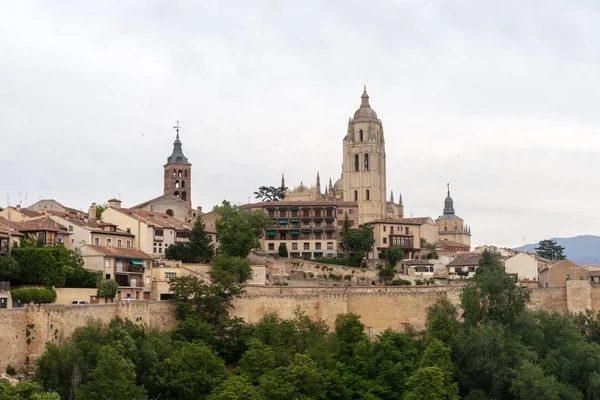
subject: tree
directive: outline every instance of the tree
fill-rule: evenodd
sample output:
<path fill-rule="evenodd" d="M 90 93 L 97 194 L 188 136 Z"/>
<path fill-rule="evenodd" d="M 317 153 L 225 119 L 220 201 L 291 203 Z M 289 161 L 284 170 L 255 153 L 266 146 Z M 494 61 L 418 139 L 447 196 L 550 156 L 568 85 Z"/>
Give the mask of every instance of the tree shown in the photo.
<path fill-rule="evenodd" d="M 215 224 L 220 245 L 217 251 L 217 253 L 229 256 L 246 258 L 252 250 L 260 248 L 260 238 L 263 236 L 265 228 L 272 222 L 265 213 L 259 211 L 251 212 L 241 209 L 239 206 L 233 205 L 227 201 L 223 201 L 222 205 L 214 208 L 219 215 Z"/>
<path fill-rule="evenodd" d="M 106 203 L 102 203 L 104 204 L 97 203 L 96 210 L 96 218 L 99 219 L 102 217 L 102 212 L 108 208 L 108 204 Z"/>
<path fill-rule="evenodd" d="M 97 296 L 100 297 L 109 298 L 113 299 L 116 296 L 118 288 L 118 284 L 115 280 L 111 279 L 102 279 L 97 284 Z"/>
<path fill-rule="evenodd" d="M 342 237 L 342 246 L 350 251 L 354 252 L 356 259 L 363 259 L 365 256 L 371 249 L 375 241 L 373 234 L 373 227 L 367 224 L 362 226 L 359 228 L 350 228 Z"/>
<path fill-rule="evenodd" d="M 220 384 L 207 398 L 207 400 L 266 400 L 266 398 L 260 394 L 259 390 L 245 379 L 243 376 L 231 376 Z"/>
<path fill-rule="evenodd" d="M 341 231 L 340 232 L 340 238 L 345 238 L 351 228 L 350 219 L 349 221 L 348 213 L 345 213 L 345 216 Z M 349 252 L 350 250 L 349 243 L 346 243 L 342 240 L 340 244 L 341 247 L 344 251 L 344 257 L 347 258 L 349 257 Z"/>
<path fill-rule="evenodd" d="M 463 317 L 466 323 L 472 325 L 482 321 L 495 321 L 501 324 L 508 324 L 514 321 L 525 309 L 530 297 L 530 289 L 517 286 L 517 278 L 506 274 L 503 264 L 499 260 L 497 253 L 484 250 L 481 255 L 478 268 L 472 284 L 464 288 L 460 296 L 461 306 L 464 310 Z"/>
<path fill-rule="evenodd" d="M 407 390 L 401 399 L 406 400 L 458 400 L 459 398 L 458 394 L 454 393 L 453 388 L 445 386 L 444 373 L 439 367 L 423 367 L 416 371 L 407 381 Z"/>
<path fill-rule="evenodd" d="M 278 255 L 283 258 L 287 258 L 288 256 L 288 252 L 286 244 L 282 242 L 283 243 L 280 243 L 278 250 Z"/>
<path fill-rule="evenodd" d="M 564 247 L 557 244 L 556 241 L 550 239 L 548 240 L 543 240 L 538 243 L 538 247 L 535 248 L 537 255 L 553 261 L 560 261 L 566 259 L 563 253 L 565 249 Z"/>
<path fill-rule="evenodd" d="M 454 366 L 451 360 L 451 349 L 440 341 L 436 339 L 431 339 L 424 353 L 421 362 L 421 368 L 426 367 L 438 367 L 444 373 L 444 385 L 448 393 L 449 398 L 453 398 L 458 399 L 458 387 L 457 383 L 453 383 L 452 379 L 454 371 Z"/>
<path fill-rule="evenodd" d="M 387 261 L 392 268 L 395 267 L 398 261 L 403 259 L 403 254 L 404 256 L 403 250 L 398 246 L 391 246 L 386 249 L 385 253 L 385 257 Z"/>
<path fill-rule="evenodd" d="M 42 387 L 39 384 L 27 381 L 20 382 L 13 386 L 6 380 L 0 380 L 0 400 L 60 400 L 60 395 L 55 392 L 44 392 Z"/>
<path fill-rule="evenodd" d="M 190 239 L 187 245 L 189 249 L 188 252 L 188 257 L 192 260 L 186 262 L 210 262 L 214 253 L 214 248 L 211 236 L 206 231 L 203 219 L 200 215 L 196 220 L 196 221 L 190 235 Z"/>
<path fill-rule="evenodd" d="M 104 346 L 100 349 L 97 367 L 89 373 L 87 382 L 77 391 L 77 398 L 89 400 L 120 400 L 124 399 L 143 400 L 146 398 L 146 390 L 142 387 L 136 385 L 136 380 L 135 367 L 131 360 L 123 357 L 117 350 L 110 346 Z"/>
<path fill-rule="evenodd" d="M 18 263 L 12 256 L 8 255 L 6 256 L 0 256 L 0 281 L 11 281 L 16 280 L 20 278 L 20 267 Z"/>
<path fill-rule="evenodd" d="M 264 202 L 279 201 L 284 199 L 286 195 L 285 194 L 287 187 L 282 186 L 278 187 L 268 186 L 261 186 L 254 194 L 256 199 L 260 199 Z"/>
<path fill-rule="evenodd" d="M 159 385 L 167 398 L 173 398 L 187 400 L 201 399 L 208 395 L 229 376 L 223 360 L 219 358 L 211 348 L 202 342 L 193 343 L 181 342 L 169 357 L 165 359 L 161 367 L 163 373 L 159 378 Z"/>

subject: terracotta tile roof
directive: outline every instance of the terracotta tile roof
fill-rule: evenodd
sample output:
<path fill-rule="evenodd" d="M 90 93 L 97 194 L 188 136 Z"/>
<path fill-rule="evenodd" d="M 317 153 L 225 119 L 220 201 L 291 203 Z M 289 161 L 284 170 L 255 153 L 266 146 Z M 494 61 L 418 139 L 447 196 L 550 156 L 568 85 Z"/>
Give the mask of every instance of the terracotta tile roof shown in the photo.
<path fill-rule="evenodd" d="M 368 222 L 365 224 L 377 224 L 390 223 L 394 224 L 415 225 L 421 225 L 426 224 L 434 221 L 429 217 L 425 217 L 403 218 L 396 219 L 388 217 L 386 218 L 380 219 Z"/>
<path fill-rule="evenodd" d="M 190 230 L 194 227 L 192 224 L 179 220 L 165 213 L 135 209 L 127 209 L 121 208 L 116 210 L 130 216 L 139 217 L 150 226 L 161 228 L 180 230 Z"/>
<path fill-rule="evenodd" d="M 403 260 L 402 263 L 408 266 L 415 265 L 434 265 L 435 261 L 436 260 L 418 259 L 410 259 L 408 260 Z"/>
<path fill-rule="evenodd" d="M 574 262 L 567 259 L 566 259 L 559 262 L 545 266 L 541 269 L 540 270 L 539 272 L 541 272 L 552 269 L 553 267 L 562 265 L 563 264 L 579 267 L 583 269 L 585 269 L 585 268 L 578 264 Z"/>
<path fill-rule="evenodd" d="M 171 194 L 164 194 L 157 197 L 131 207 L 130 209 L 140 209 L 149 204 L 156 201 L 166 199 L 177 201 L 182 202 L 180 203 L 186 204 L 186 202 L 180 198 L 177 197 Z M 110 201 L 115 201 L 115 199 L 114 199 Z M 121 202 L 119 201 L 121 200 L 116 200 L 117 201 Z"/>
<path fill-rule="evenodd" d="M 452 261 L 447 265 L 449 266 L 476 266 L 479 264 L 479 260 L 481 255 L 478 253 L 470 253 L 466 254 L 460 254 Z"/>
<path fill-rule="evenodd" d="M 458 242 L 447 240 L 440 240 L 435 243 L 436 247 L 461 247 L 470 248 L 470 246 Z"/>
<path fill-rule="evenodd" d="M 6 209 L 9 209 L 22 214 L 29 218 L 33 218 L 42 215 L 42 214 L 36 211 L 30 210 L 26 208 L 21 208 L 9 207 Z"/>
<path fill-rule="evenodd" d="M 0 218 L 0 226 L 17 230 L 23 232 L 37 232 L 41 231 L 54 232 L 60 233 L 69 234 L 66 228 L 52 220 L 49 217 L 45 216 L 31 221 L 21 222 L 9 221 L 3 218 Z"/>
<path fill-rule="evenodd" d="M 149 260 L 153 260 L 153 257 L 138 249 L 132 248 L 122 248 L 106 246 L 88 245 L 84 245 L 87 247 L 94 250 L 98 251 L 106 256 L 120 258 L 138 259 Z"/>

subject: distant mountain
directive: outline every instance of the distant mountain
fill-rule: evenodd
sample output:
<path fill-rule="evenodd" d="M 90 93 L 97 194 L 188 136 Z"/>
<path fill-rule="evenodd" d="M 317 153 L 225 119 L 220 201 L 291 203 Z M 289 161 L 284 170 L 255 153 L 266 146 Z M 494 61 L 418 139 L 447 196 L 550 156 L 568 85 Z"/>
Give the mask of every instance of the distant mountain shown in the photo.
<path fill-rule="evenodd" d="M 579 236 L 566 238 L 551 238 L 566 249 L 564 253 L 568 259 L 581 265 L 600 263 L 600 236 L 588 235 L 583 235 Z M 514 249 L 520 251 L 535 252 L 535 248 L 539 245 L 537 243 L 533 244 L 528 244 Z"/>

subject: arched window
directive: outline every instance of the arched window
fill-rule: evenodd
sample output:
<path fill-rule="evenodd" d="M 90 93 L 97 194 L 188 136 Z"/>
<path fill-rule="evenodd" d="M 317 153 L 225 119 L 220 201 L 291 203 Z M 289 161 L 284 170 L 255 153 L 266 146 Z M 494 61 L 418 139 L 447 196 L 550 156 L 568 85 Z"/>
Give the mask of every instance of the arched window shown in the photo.
<path fill-rule="evenodd" d="M 182 170 L 179 170 L 178 175 L 179 178 L 183 177 L 182 176 Z"/>
<path fill-rule="evenodd" d="M 176 171 L 174 168 L 173 173 L 173 177 L 177 176 L 176 175 Z"/>
<path fill-rule="evenodd" d="M 370 200 L 370 191 L 368 188 L 366 191 L 366 200 Z"/>
<path fill-rule="evenodd" d="M 184 188 L 185 188 L 185 181 L 181 181 L 181 187 Z"/>
<path fill-rule="evenodd" d="M 182 200 L 186 201 L 187 200 L 187 196 L 185 191 L 182 191 L 181 196 Z"/>
<path fill-rule="evenodd" d="M 185 170 L 184 172 L 184 176 L 187 177 L 188 175 L 188 170 Z"/>
<path fill-rule="evenodd" d="M 166 212 L 166 214 L 172 217 L 174 216 L 174 214 L 173 210 L 169 209 L 167 209 Z"/>
<path fill-rule="evenodd" d="M 175 188 L 179 188 L 180 184 L 179 186 L 179 181 L 176 181 L 175 184 Z"/>
<path fill-rule="evenodd" d="M 356 189 L 354 192 L 354 201 L 358 201 L 358 192 Z"/>
<path fill-rule="evenodd" d="M 354 168 L 355 172 L 358 172 L 359 170 L 359 163 L 360 165 L 359 155 L 357 154 L 355 154 L 354 159 Z"/>
<path fill-rule="evenodd" d="M 454 230 L 457 231 L 458 231 L 458 226 L 456 222 L 455 225 Z"/>
<path fill-rule="evenodd" d="M 363 131 L 362 129 L 359 131 L 360 135 L 360 141 L 363 141 L 364 139 Z"/>
<path fill-rule="evenodd" d="M 175 191 L 174 194 L 175 197 L 179 198 L 179 192 L 177 191 Z"/>
<path fill-rule="evenodd" d="M 369 155 L 370 154 L 366 153 L 364 155 L 364 171 L 367 172 L 369 171 Z"/>

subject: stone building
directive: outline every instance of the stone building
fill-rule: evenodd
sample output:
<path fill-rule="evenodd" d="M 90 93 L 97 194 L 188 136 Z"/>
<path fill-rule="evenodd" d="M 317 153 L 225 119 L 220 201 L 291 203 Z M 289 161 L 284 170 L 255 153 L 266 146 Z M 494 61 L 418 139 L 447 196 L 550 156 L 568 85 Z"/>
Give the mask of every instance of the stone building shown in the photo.
<path fill-rule="evenodd" d="M 315 186 L 307 187 L 302 183 L 286 193 L 286 198 L 282 201 L 337 201 L 356 202 L 358 206 L 358 225 L 383 218 L 403 218 L 404 212 L 401 194 L 396 203 L 392 192 L 387 200 L 386 175 L 386 161 L 385 142 L 383 126 L 375 111 L 371 108 L 368 95 L 365 86 L 361 99 L 360 106 L 348 123 L 347 133 L 343 140 L 342 177 L 332 184 L 331 177 L 327 186 L 322 190 L 320 178 L 318 172 Z M 286 186 L 282 177 L 282 186 Z"/>
<path fill-rule="evenodd" d="M 454 205 L 454 201 L 450 195 L 449 184 L 448 189 L 447 196 L 444 202 L 444 206 L 443 215 L 437 218 L 435 222 L 438 227 L 439 240 L 441 241 L 446 240 L 470 246 L 471 244 L 471 234 L 470 229 L 464 222 L 464 220 L 455 214 Z"/>
<path fill-rule="evenodd" d="M 539 282 L 542 287 L 549 287 L 566 286 L 568 280 L 588 280 L 589 276 L 589 271 L 583 267 L 569 260 L 564 260 L 557 263 L 546 266 L 539 271 Z"/>

